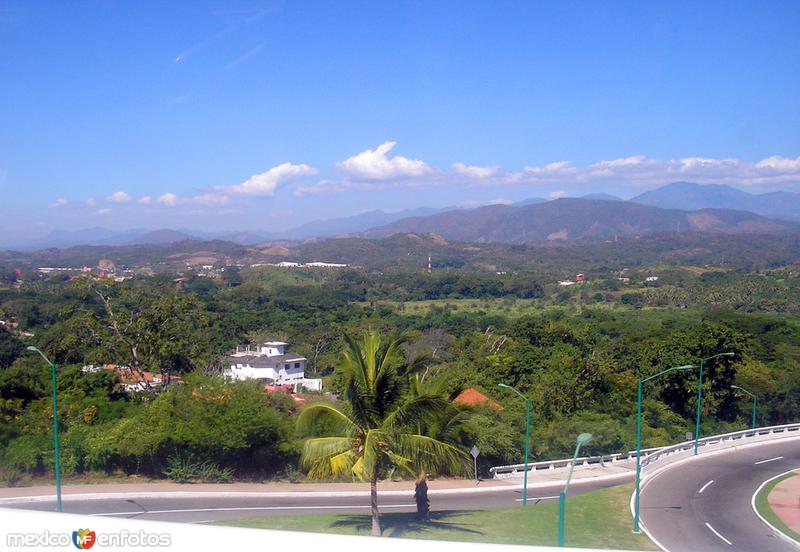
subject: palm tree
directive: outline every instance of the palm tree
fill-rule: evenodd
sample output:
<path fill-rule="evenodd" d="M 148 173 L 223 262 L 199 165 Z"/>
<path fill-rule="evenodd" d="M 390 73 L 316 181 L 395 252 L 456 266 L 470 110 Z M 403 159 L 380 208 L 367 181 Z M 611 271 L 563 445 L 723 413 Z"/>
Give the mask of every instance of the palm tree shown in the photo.
<path fill-rule="evenodd" d="M 448 408 L 449 402 L 441 397 L 426 395 L 405 397 L 402 382 L 397 370 L 397 352 L 402 339 L 396 339 L 383 346 L 379 333 L 370 330 L 360 343 L 345 335 L 346 348 L 341 355 L 337 371 L 344 384 L 344 404 L 336 405 L 319 403 L 310 405 L 301 412 L 297 423 L 299 432 L 309 435 L 320 428 L 328 435 L 308 437 L 304 442 L 301 458 L 302 465 L 312 478 L 351 475 L 370 482 L 372 534 L 380 537 L 381 530 L 378 506 L 377 483 L 382 467 L 395 466 L 414 474 L 420 467 L 434 467 L 457 470 L 463 462 L 464 453 L 455 447 L 422 434 L 414 429 Z"/>
<path fill-rule="evenodd" d="M 458 442 L 461 429 L 468 416 L 467 411 L 448 401 L 446 408 L 439 409 L 435 414 L 417 422 L 417 432 L 442 442 L 453 444 Z M 432 464 L 428 462 L 423 462 L 414 466 L 415 487 L 416 517 L 417 521 L 430 521 L 430 502 L 428 498 L 428 475 L 433 472 L 441 470 L 443 466 L 439 464 Z M 411 399 L 426 396 L 447 399 L 447 394 L 442 387 L 438 386 L 427 379 L 428 371 L 421 373 L 415 373 L 409 379 L 409 390 Z M 451 471 L 466 472 L 469 468 L 469 462 L 466 452 L 459 450 L 458 458 L 453 458 L 451 465 Z"/>

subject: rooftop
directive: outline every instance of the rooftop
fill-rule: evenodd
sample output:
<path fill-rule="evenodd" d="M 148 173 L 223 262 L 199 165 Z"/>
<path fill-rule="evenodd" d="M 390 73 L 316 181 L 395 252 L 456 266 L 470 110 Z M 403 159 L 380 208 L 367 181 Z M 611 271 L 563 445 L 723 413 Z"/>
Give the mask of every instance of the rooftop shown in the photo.
<path fill-rule="evenodd" d="M 478 404 L 484 404 L 496 410 L 503 410 L 503 407 L 498 403 L 490 399 L 476 389 L 474 388 L 467 388 L 460 393 L 453 401 L 454 403 L 468 406 L 472 406 Z"/>
<path fill-rule="evenodd" d="M 301 355 L 294 353 L 289 353 L 282 355 L 269 356 L 259 355 L 232 356 L 227 358 L 230 363 L 241 364 L 249 364 L 252 366 L 257 366 L 261 365 L 266 366 L 272 366 L 275 364 L 283 362 L 289 362 L 304 361 L 307 359 Z"/>

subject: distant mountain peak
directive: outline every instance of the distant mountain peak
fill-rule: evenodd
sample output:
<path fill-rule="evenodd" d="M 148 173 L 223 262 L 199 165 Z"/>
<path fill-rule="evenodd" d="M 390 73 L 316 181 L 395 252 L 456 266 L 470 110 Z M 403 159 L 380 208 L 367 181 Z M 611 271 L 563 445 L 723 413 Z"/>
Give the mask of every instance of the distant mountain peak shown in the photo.
<path fill-rule="evenodd" d="M 752 194 L 724 184 L 707 184 L 703 185 L 689 182 L 674 182 L 631 198 L 631 202 L 669 209 L 693 210 L 710 208 L 742 210 L 758 214 L 769 218 L 800 222 L 800 194 L 788 192 L 776 192 L 761 194 Z"/>
<path fill-rule="evenodd" d="M 175 230 L 169 229 L 158 229 L 138 236 L 129 242 L 130 245 L 157 244 L 169 244 L 196 238 L 188 234 Z"/>

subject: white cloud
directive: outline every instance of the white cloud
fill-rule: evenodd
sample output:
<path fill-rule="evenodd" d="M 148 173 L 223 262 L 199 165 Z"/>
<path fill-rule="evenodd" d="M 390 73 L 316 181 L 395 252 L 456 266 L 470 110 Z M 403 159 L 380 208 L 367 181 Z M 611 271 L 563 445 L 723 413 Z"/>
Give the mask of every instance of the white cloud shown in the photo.
<path fill-rule="evenodd" d="M 102 208 L 98 210 L 97 210 L 95 214 L 98 215 L 106 215 L 110 213 L 111 213 L 112 210 L 109 208 Z"/>
<path fill-rule="evenodd" d="M 336 164 L 336 168 L 349 176 L 357 179 L 376 180 L 390 180 L 399 178 L 424 176 L 434 172 L 432 168 L 422 161 L 399 156 L 389 157 L 389 153 L 397 144 L 393 141 L 386 141 L 373 150 L 366 150 Z"/>
<path fill-rule="evenodd" d="M 223 205 L 227 204 L 229 200 L 228 196 L 224 194 L 212 193 L 206 193 L 204 194 L 198 195 L 192 198 L 192 202 L 203 205 Z"/>
<path fill-rule="evenodd" d="M 640 155 L 638 156 L 633 156 L 611 160 L 603 160 L 590 166 L 590 168 L 597 169 L 612 169 L 622 167 L 638 166 L 648 162 L 645 156 Z"/>
<path fill-rule="evenodd" d="M 173 206 L 177 205 L 179 199 L 177 195 L 171 192 L 167 192 L 159 196 L 155 201 L 159 204 L 169 206 Z"/>
<path fill-rule="evenodd" d="M 65 206 L 69 203 L 68 202 L 65 198 L 58 198 L 49 206 L 56 208 Z"/>
<path fill-rule="evenodd" d="M 263 173 L 255 174 L 241 184 L 237 185 L 220 188 L 222 191 L 226 190 L 237 194 L 259 196 L 272 196 L 277 188 L 284 183 L 316 174 L 318 170 L 305 164 L 293 164 L 288 162 L 271 168 Z"/>
<path fill-rule="evenodd" d="M 131 201 L 131 196 L 127 193 L 123 191 L 117 191 L 107 198 L 110 202 L 119 203 L 125 203 Z"/>
<path fill-rule="evenodd" d="M 573 174 L 577 172 L 577 169 L 571 165 L 568 161 L 560 161 L 547 164 L 543 166 L 524 166 L 524 173 L 535 175 L 562 175 Z"/>
<path fill-rule="evenodd" d="M 755 164 L 755 167 L 761 169 L 768 169 L 778 171 L 792 172 L 796 173 L 800 172 L 800 156 L 794 159 L 777 156 L 772 156 L 762 160 Z"/>
<path fill-rule="evenodd" d="M 461 162 L 457 162 L 450 165 L 453 172 L 474 178 L 481 178 L 479 179 L 488 178 L 500 174 L 503 169 L 499 166 L 479 166 L 467 165 Z"/>
<path fill-rule="evenodd" d="M 96 200 L 92 197 L 88 197 L 84 202 L 87 206 L 92 207 L 96 205 Z"/>
<path fill-rule="evenodd" d="M 542 198 L 550 189 L 549 197 L 554 198 L 580 194 L 592 190 L 613 188 L 616 193 L 638 193 L 642 190 L 681 180 L 705 184 L 713 183 L 740 186 L 756 185 L 768 188 L 800 189 L 800 157 L 794 158 L 771 156 L 754 163 L 735 158 L 713 158 L 694 156 L 664 160 L 635 155 L 599 161 L 582 166 L 576 166 L 567 161 L 557 161 L 537 166 L 526 165 L 521 171 L 510 171 L 498 165 L 482 166 L 454 162 L 448 171 L 438 170 L 421 161 L 398 156 L 389 157 L 396 142 L 386 142 L 373 150 L 367 150 L 336 164 L 336 168 L 346 174 L 342 179 L 322 179 L 315 183 L 303 182 L 293 188 L 294 197 L 333 194 L 354 191 L 380 191 L 415 188 L 420 189 L 440 187 L 474 187 L 537 186 Z M 317 169 L 308 165 L 287 162 L 252 176 L 238 185 L 222 186 L 203 191 L 197 195 L 180 197 L 170 192 L 155 196 L 144 196 L 135 200 L 122 191 L 112 194 L 107 200 L 115 202 L 135 201 L 143 205 L 154 203 L 169 206 L 223 206 L 234 202 L 238 196 L 273 196 L 281 185 L 319 173 Z M 509 202 L 503 199 L 488 201 L 465 200 L 463 206 Z M 96 204 L 92 197 L 84 201 L 89 206 Z"/>

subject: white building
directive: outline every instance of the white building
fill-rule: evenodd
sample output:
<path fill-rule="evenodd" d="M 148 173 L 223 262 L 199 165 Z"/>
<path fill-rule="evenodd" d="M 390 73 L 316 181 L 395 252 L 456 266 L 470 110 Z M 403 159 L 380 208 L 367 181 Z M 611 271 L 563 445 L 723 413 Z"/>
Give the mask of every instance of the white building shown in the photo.
<path fill-rule="evenodd" d="M 303 388 L 311 390 L 322 390 L 322 379 L 306 379 L 304 373 L 307 359 L 295 353 L 286 353 L 287 343 L 278 341 L 269 341 L 264 343 L 237 349 L 225 362 L 230 368 L 224 372 L 226 376 L 236 380 L 255 379 L 264 381 L 269 380 L 275 384 L 293 384 L 296 390 Z"/>

